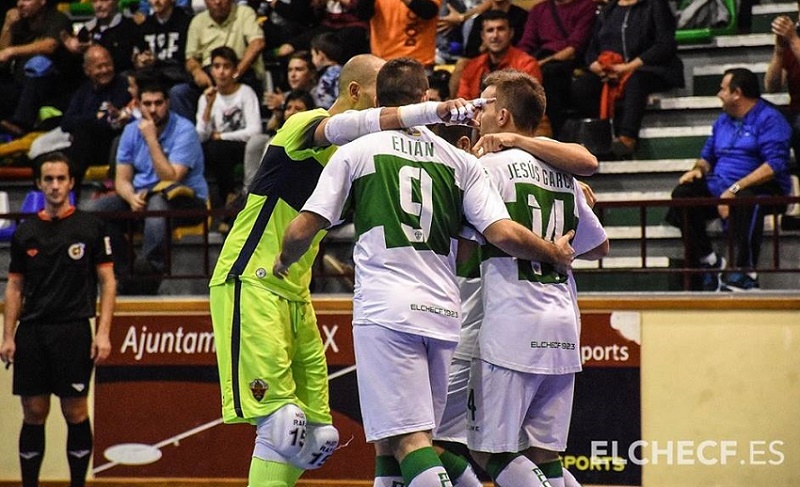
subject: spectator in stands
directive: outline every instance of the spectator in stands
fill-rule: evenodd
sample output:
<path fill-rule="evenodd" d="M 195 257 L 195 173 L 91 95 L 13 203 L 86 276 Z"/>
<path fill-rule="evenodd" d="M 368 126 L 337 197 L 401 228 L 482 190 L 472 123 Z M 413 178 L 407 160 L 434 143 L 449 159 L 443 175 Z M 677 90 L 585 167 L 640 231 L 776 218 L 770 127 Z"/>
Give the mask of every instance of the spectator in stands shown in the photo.
<path fill-rule="evenodd" d="M 298 90 L 310 92 L 315 86 L 317 74 L 310 52 L 306 51 L 297 51 L 291 55 L 287 67 L 286 84 L 282 86 L 276 86 L 272 92 L 265 92 L 263 100 L 265 106 L 270 112 L 280 108 L 285 102 L 284 90 L 288 89 L 293 91 Z"/>
<path fill-rule="evenodd" d="M 776 36 L 773 54 L 765 75 L 764 83 L 766 92 L 777 92 L 787 88 L 790 98 L 790 103 L 788 109 L 788 119 L 793 129 L 792 140 L 792 147 L 796 158 L 800 155 L 800 38 L 797 25 L 787 16 L 779 16 L 774 19 L 771 26 L 772 31 Z"/>
<path fill-rule="evenodd" d="M 513 32 L 506 13 L 498 10 L 492 10 L 483 15 L 481 36 L 482 42 L 487 51 L 470 60 L 465 67 L 459 82 L 457 97 L 466 98 L 477 98 L 482 90 L 482 81 L 488 73 L 495 71 L 509 68 L 524 72 L 540 80 L 542 76 L 537 60 L 523 51 L 511 45 Z"/>
<path fill-rule="evenodd" d="M 553 128 L 553 134 L 557 138 L 572 106 L 570 99 L 570 84 L 566 80 L 571 80 L 575 68 L 582 67 L 585 52 L 595 19 L 595 5 L 593 0 L 548 0 L 537 4 L 531 8 L 526 21 L 522 38 L 517 47 L 538 59 L 542 74 L 547 100 L 546 111 Z"/>
<path fill-rule="evenodd" d="M 317 107 L 329 109 L 338 96 L 338 87 L 343 61 L 343 51 L 334 33 L 327 32 L 314 37 L 311 42 L 311 56 L 318 75 L 316 85 L 312 88 L 311 93 Z"/>
<path fill-rule="evenodd" d="M 136 13 L 133 18 L 139 24 L 143 23 L 147 16 L 157 12 L 158 7 L 150 0 L 139 0 L 139 4 Z M 175 0 L 173 3 L 174 7 L 184 11 L 187 15 L 191 16 L 193 13 L 191 0 Z"/>
<path fill-rule="evenodd" d="M 146 18 L 139 28 L 140 32 L 133 63 L 137 69 L 141 69 L 151 67 L 159 71 L 166 81 L 171 85 L 190 82 L 191 78 L 185 70 L 185 52 L 188 29 L 192 17 L 182 8 L 176 8 L 175 0 L 149 0 L 153 13 Z"/>
<path fill-rule="evenodd" d="M 498 10 L 491 10 L 482 16 L 482 42 L 486 47 L 486 52 L 470 60 L 466 65 L 460 78 L 456 97 L 470 99 L 479 97 L 483 87 L 482 83 L 484 78 L 491 72 L 506 69 L 514 69 L 530 75 L 541 81 L 542 75 L 537 60 L 521 50 L 511 45 L 513 33 L 506 13 Z M 537 129 L 537 135 L 550 135 L 550 124 L 545 117 Z"/>
<path fill-rule="evenodd" d="M 371 0 L 374 6 L 373 14 L 370 20 L 370 45 L 372 54 L 386 60 L 402 57 L 410 57 L 420 62 L 430 70 L 434 66 L 438 15 L 441 0 Z"/>
<path fill-rule="evenodd" d="M 18 138 L 31 130 L 37 121 L 39 108 L 45 104 L 53 104 L 62 109 L 68 105 L 67 97 L 73 92 L 80 80 L 80 61 L 66 50 L 61 40 L 63 33 L 72 31 L 71 23 L 65 15 L 48 5 L 46 0 L 19 0 L 17 8 L 10 8 L 6 13 L 0 36 L 0 131 Z"/>
<path fill-rule="evenodd" d="M 437 23 L 436 56 L 436 64 L 452 64 L 457 62 L 464 54 L 465 45 L 476 17 L 492 8 L 493 0 L 447 0 L 442 2 Z"/>
<path fill-rule="evenodd" d="M 517 5 L 513 4 L 511 0 L 492 0 L 486 10 L 476 17 L 469 32 L 464 50 L 464 55 L 468 58 L 473 58 L 487 51 L 488 47 L 482 36 L 482 23 L 488 11 L 495 10 L 505 12 L 512 32 L 511 41 L 511 46 L 517 46 L 522 38 L 526 21 L 527 21 L 528 11 Z"/>
<path fill-rule="evenodd" d="M 294 38 L 314 28 L 318 25 L 310 0 L 292 0 L 288 1 L 270 0 L 267 4 L 269 8 L 263 25 L 266 41 L 266 59 L 275 60 L 280 57 L 281 49 Z"/>
<path fill-rule="evenodd" d="M 261 54 L 265 45 L 264 34 L 257 21 L 255 11 L 247 5 L 234 4 L 232 0 L 205 0 L 207 10 L 195 16 L 190 23 L 187 37 L 185 70 L 192 76 L 193 83 L 180 83 L 171 89 L 170 98 L 174 111 L 185 118 L 193 119 L 196 113 L 197 101 L 206 88 L 212 85 L 212 79 L 210 73 L 212 49 L 225 45 L 232 48 L 240 60 L 234 75 L 235 79 L 250 86 L 257 93 L 262 93 L 264 68 Z"/>
<path fill-rule="evenodd" d="M 116 74 L 111 55 L 106 48 L 99 45 L 92 45 L 84 54 L 84 68 L 86 79 L 73 96 L 70 104 L 61 121 L 61 129 L 71 135 L 71 145 L 68 152 L 74 166 L 76 195 L 80 194 L 80 185 L 87 167 L 109 165 L 112 140 L 121 133 L 123 126 L 119 121 L 120 113 L 130 101 L 131 97 L 128 88 L 126 78 Z"/>
<path fill-rule="evenodd" d="M 166 88 L 157 82 L 149 81 L 139 86 L 142 120 L 128 124 L 123 131 L 117 153 L 115 184 L 116 193 L 86 202 L 85 208 L 89 211 L 163 211 L 173 209 L 205 209 L 208 189 L 204 174 L 204 163 L 201 144 L 194 126 L 190 121 L 170 111 Z M 158 276 L 166 270 L 165 257 L 166 238 L 170 238 L 165 217 L 144 218 L 142 257 L 135 261 L 133 270 L 139 275 L 136 279 L 120 279 L 120 294 L 142 293 L 156 294 L 160 283 Z M 125 232 L 128 220 L 111 221 L 109 227 L 115 254 L 115 271 L 119 277 L 129 276 L 130 270 Z M 145 282 L 146 289 L 134 289 Z"/>
<path fill-rule="evenodd" d="M 313 39 L 322 33 L 333 33 L 336 41 L 342 51 L 339 62 L 341 64 L 358 54 L 368 53 L 370 48 L 368 37 L 369 19 L 371 15 L 371 0 L 311 0 L 311 6 L 320 21 L 318 26 L 308 29 L 289 39 L 276 51 L 279 56 L 287 56 L 298 50 L 309 50 Z"/>
<path fill-rule="evenodd" d="M 608 109 L 607 118 L 613 118 L 616 135 L 612 141 L 612 151 L 619 157 L 630 156 L 635 151 L 648 97 L 652 93 L 683 86 L 683 65 L 677 54 L 677 44 L 675 38 L 675 18 L 667 2 L 662 0 L 611 0 L 599 13 L 585 58 L 589 68 L 585 75 L 577 77 L 573 85 L 573 99 L 582 100 L 580 117 L 596 118 L 601 114 L 601 91 L 606 90 L 608 102 L 602 105 Z M 619 105 L 620 111 L 612 117 L 615 105 Z"/>
<path fill-rule="evenodd" d="M 92 5 L 94 12 L 94 17 L 85 23 L 76 37 L 72 36 L 66 41 L 68 46 L 73 52 L 82 53 L 92 44 L 98 44 L 106 48 L 112 55 L 115 68 L 121 72 L 133 68 L 133 58 L 135 45 L 140 36 L 137 24 L 130 18 L 123 16 L 119 9 L 119 0 L 92 0 Z"/>
<path fill-rule="evenodd" d="M 722 79 L 718 96 L 722 101 L 723 114 L 717 119 L 694 167 L 683 175 L 672 194 L 672 198 L 717 197 L 724 200 L 743 196 L 786 195 L 791 190 L 788 171 L 791 128 L 778 110 L 760 97 L 758 78 L 750 71 L 744 68 L 728 69 Z M 688 246 L 689 266 L 709 269 L 703 277 L 703 290 L 751 290 L 759 287 L 757 275 L 749 271 L 757 265 L 761 243 L 764 213 L 771 210 L 759 204 L 740 206 L 723 204 L 717 207 L 708 206 L 671 208 L 667 216 L 667 222 L 686 232 L 684 240 Z M 725 259 L 714 252 L 706 230 L 706 221 L 721 217 L 727 224 L 728 231 L 733 233 L 736 245 L 735 271 L 729 273 L 721 280 L 721 272 L 726 266 Z"/>
<path fill-rule="evenodd" d="M 196 119 L 196 127 L 203 145 L 205 163 L 209 170 L 215 177 L 220 198 L 220 204 L 224 205 L 235 190 L 235 168 L 243 164 L 246 141 L 255 135 L 261 133 L 261 120 L 257 95 L 249 86 L 239 83 L 233 76 L 239 60 L 232 48 L 225 46 L 221 46 L 212 50 L 212 75 L 215 85 L 208 87 L 200 99 Z"/>
<path fill-rule="evenodd" d="M 430 101 L 445 101 L 450 99 L 450 91 L 449 86 L 451 78 L 451 73 L 444 69 L 438 69 L 433 71 L 433 72 L 429 78 L 429 84 L 428 97 Z"/>

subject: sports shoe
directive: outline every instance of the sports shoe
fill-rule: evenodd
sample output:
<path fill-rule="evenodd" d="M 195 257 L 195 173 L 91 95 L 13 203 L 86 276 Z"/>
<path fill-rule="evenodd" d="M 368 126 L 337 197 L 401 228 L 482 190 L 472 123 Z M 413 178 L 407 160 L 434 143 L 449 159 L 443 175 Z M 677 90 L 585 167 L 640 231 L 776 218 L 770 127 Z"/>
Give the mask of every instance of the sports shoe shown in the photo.
<path fill-rule="evenodd" d="M 738 272 L 732 272 L 725 277 L 721 290 L 738 292 L 747 291 L 751 291 L 760 289 L 758 280 L 744 273 Z"/>
<path fill-rule="evenodd" d="M 704 269 L 708 269 L 709 271 L 702 274 L 702 291 L 720 291 L 722 286 L 721 271 L 726 268 L 726 259 L 719 255 L 717 255 L 716 264 L 710 264 L 702 263 L 700 267 Z"/>

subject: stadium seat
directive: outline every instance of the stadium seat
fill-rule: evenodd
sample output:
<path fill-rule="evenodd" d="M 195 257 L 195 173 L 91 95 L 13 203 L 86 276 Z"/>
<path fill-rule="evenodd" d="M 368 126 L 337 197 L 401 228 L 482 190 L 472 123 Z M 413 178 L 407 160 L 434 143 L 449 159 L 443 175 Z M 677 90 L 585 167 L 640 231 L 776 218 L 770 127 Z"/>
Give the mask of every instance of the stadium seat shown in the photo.
<path fill-rule="evenodd" d="M 9 241 L 16 228 L 16 224 L 13 220 L 7 219 L 2 219 L 0 222 L 0 241 Z M 5 214 L 10 213 L 8 193 L 3 190 L 0 194 L 0 214 Z"/>

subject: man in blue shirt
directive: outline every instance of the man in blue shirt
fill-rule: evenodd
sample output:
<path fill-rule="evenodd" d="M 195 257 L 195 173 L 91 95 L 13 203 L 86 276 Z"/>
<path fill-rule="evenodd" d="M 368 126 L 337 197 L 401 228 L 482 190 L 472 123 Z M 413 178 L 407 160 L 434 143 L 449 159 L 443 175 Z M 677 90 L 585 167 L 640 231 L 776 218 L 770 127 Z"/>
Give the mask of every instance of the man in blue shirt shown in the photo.
<path fill-rule="evenodd" d="M 778 110 L 760 97 L 758 79 L 750 70 L 735 67 L 724 72 L 718 96 L 722 101 L 724 113 L 718 118 L 695 166 L 683 175 L 672 194 L 672 198 L 715 197 L 726 199 L 759 196 L 788 195 L 791 187 L 789 171 L 791 128 Z M 761 243 L 764 214 L 775 210 L 760 204 L 752 205 L 737 205 L 703 206 L 690 208 L 672 207 L 667 216 L 667 221 L 681 230 L 689 247 L 689 266 L 707 268 L 711 271 L 703 275 L 703 290 L 751 290 L 759 287 L 757 274 L 745 270 L 756 267 Z M 706 221 L 722 217 L 729 231 L 733 232 L 736 245 L 736 271 L 727 273 L 723 281 L 720 271 L 726 267 L 725 259 L 714 252 L 706 230 Z"/>
<path fill-rule="evenodd" d="M 120 140 L 116 159 L 115 194 L 90 201 L 86 207 L 87 211 L 163 211 L 173 209 L 205 209 L 208 193 L 208 187 L 204 175 L 204 162 L 201 144 L 194 126 L 190 121 L 170 111 L 166 88 L 157 82 L 140 85 L 140 104 L 143 120 L 132 122 L 125 127 Z M 134 269 L 137 273 L 151 276 L 163 273 L 165 269 L 165 245 L 168 234 L 165 218 L 152 218 L 144 219 L 142 258 L 136 261 Z M 110 223 L 109 228 L 114 246 L 118 249 L 126 249 L 125 234 L 126 220 Z M 116 260 L 115 265 L 118 275 L 125 275 L 129 268 L 126 250 L 115 252 Z M 195 193 L 191 196 L 174 198 L 168 197 L 169 189 L 174 189 L 174 182 L 189 188 Z M 154 284 L 149 293 L 157 293 L 157 285 Z M 169 186 L 162 192 L 162 186 Z"/>

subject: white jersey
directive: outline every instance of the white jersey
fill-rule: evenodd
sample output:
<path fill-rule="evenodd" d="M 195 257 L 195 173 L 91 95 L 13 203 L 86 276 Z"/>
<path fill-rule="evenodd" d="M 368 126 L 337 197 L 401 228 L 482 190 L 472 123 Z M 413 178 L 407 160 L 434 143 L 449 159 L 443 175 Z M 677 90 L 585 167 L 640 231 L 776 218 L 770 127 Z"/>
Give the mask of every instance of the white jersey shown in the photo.
<path fill-rule="evenodd" d="M 401 131 L 385 131 L 365 136 L 339 149 L 322 172 L 316 189 L 303 208 L 336 223 L 351 210 L 357 237 L 354 253 L 356 267 L 353 324 L 377 324 L 395 330 L 454 342 L 458 341 L 461 322 L 459 290 L 455 278 L 455 260 L 456 240 L 464 219 L 481 232 L 491 224 L 509 216 L 503 203 L 477 159 L 453 147 L 424 127 Z"/>
<path fill-rule="evenodd" d="M 476 248 L 471 257 L 464 262 L 460 262 L 457 267 L 457 278 L 461 299 L 462 321 L 459 341 L 453 355 L 454 359 L 469 361 L 477 355 L 479 331 L 484 314 L 481 289 L 482 285 L 480 275 L 480 249 Z"/>
<path fill-rule="evenodd" d="M 207 104 L 207 100 L 205 94 L 198 99 L 198 108 L 196 116 L 196 128 L 202 142 L 208 141 L 213 131 L 220 132 L 221 140 L 240 141 L 245 142 L 255 135 L 261 133 L 261 115 L 259 109 L 260 105 L 258 97 L 250 86 L 241 84 L 235 92 L 225 95 L 218 92 L 211 108 L 210 120 L 206 122 L 203 117 Z"/>
<path fill-rule="evenodd" d="M 485 315 L 479 338 L 480 358 L 495 365 L 528 373 L 553 374 L 573 373 L 582 370 L 578 336 L 579 318 L 575 288 L 569 281 L 573 277 L 556 272 L 551 264 L 513 258 L 491 245 L 483 246 L 482 274 Z M 498 188 L 512 218 L 546 240 L 553 241 L 570 230 L 577 231 L 572 245 L 579 256 L 606 241 L 606 235 L 596 216 L 588 206 L 574 177 L 539 161 L 528 153 L 517 148 L 483 156 L 481 160 Z"/>

